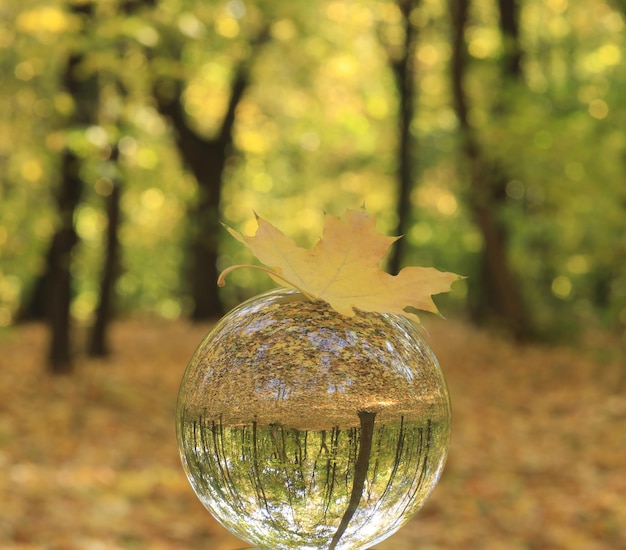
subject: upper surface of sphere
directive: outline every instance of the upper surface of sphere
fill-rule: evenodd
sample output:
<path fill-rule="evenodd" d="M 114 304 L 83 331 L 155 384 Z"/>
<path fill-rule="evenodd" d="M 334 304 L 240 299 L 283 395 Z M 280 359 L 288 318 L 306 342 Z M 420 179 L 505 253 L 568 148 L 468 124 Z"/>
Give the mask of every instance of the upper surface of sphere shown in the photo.
<path fill-rule="evenodd" d="M 219 417 L 228 425 L 248 423 L 253 419 L 263 426 L 275 423 L 299 429 L 323 429 L 327 427 L 348 427 L 358 425 L 358 411 L 375 412 L 379 418 L 422 415 L 444 417 L 449 414 L 446 388 L 437 361 L 419 332 L 410 322 L 400 316 L 357 312 L 354 318 L 339 314 L 323 302 L 310 302 L 297 292 L 282 289 L 265 294 L 243 304 L 226 315 L 203 341 L 190 362 L 181 389 L 181 400 L 188 411 L 202 411 L 205 416 Z"/>

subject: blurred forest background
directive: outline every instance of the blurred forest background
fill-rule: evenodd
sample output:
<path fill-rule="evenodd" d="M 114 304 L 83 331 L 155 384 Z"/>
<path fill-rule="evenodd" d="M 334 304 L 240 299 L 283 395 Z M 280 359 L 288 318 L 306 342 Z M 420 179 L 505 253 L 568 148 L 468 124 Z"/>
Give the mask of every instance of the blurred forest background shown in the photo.
<path fill-rule="evenodd" d="M 417 518 L 379 549 L 609 550 L 626 547 L 626 438 L 626 337 L 626 1 L 607 0 L 0 0 L 0 508 L 0 547 L 10 549 L 233 549 L 245 546 L 212 521 L 193 494 L 179 464 L 173 425 L 177 389 L 186 362 L 217 316 L 272 283 L 253 270 L 238 270 L 222 290 L 215 285 L 219 269 L 253 259 L 220 225 L 221 221 L 248 235 L 256 230 L 254 211 L 306 246 L 320 236 L 324 211 L 336 215 L 365 203 L 384 233 L 404 235 L 387 260 L 391 273 L 406 265 L 432 266 L 468 276 L 436 303 L 450 320 L 424 319 L 448 381 L 455 415 L 450 457 L 439 487 Z"/>
<path fill-rule="evenodd" d="M 49 352 L 53 370 L 70 370 L 71 321 L 92 326 L 89 348 L 94 355 L 107 353 L 106 326 L 110 317 L 146 312 L 167 318 L 210 319 L 269 284 L 262 274 L 241 271 L 219 292 L 214 282 L 221 267 L 251 259 L 219 224 L 220 220 L 250 235 L 255 229 L 255 211 L 307 246 L 319 237 L 324 211 L 337 214 L 365 203 L 384 233 L 405 235 L 388 261 L 392 273 L 405 264 L 430 265 L 469 276 L 438 304 L 448 314 L 465 311 L 474 321 L 506 327 L 519 340 L 572 338 L 581 327 L 601 325 L 620 333 L 626 324 L 626 113 L 625 4 L 619 0 L 400 0 L 396 1 L 170 0 L 41 1 L 2 0 L 0 18 L 0 327 L 22 320 L 49 319 L 53 337 Z"/>

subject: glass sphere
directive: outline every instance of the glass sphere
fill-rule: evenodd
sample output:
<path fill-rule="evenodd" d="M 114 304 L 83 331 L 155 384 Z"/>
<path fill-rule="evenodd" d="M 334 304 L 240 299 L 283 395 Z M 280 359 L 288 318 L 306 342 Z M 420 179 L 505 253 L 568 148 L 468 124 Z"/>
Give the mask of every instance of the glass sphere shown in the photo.
<path fill-rule="evenodd" d="M 181 383 L 177 408 L 177 437 L 185 472 L 198 498 L 219 522 L 240 538 L 261 549 L 367 549 L 394 533 L 421 507 L 439 479 L 446 457 L 450 431 L 450 405 L 445 381 L 434 354 L 416 327 L 398 315 L 357 312 L 353 318 L 337 313 L 325 302 L 311 302 L 295 290 L 277 289 L 247 301 L 223 317 L 201 343 L 189 363 Z"/>

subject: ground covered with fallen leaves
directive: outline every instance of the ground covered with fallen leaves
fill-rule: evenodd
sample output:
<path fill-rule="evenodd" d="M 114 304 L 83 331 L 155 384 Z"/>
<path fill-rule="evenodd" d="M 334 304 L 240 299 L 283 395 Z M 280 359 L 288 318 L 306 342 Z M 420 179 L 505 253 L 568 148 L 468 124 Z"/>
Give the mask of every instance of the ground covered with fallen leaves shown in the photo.
<path fill-rule="evenodd" d="M 377 546 L 377 550 L 577 550 L 614 550 L 626 548 L 626 369 L 623 344 L 618 338 L 595 333 L 581 340 L 576 348 L 519 346 L 458 321 L 429 322 L 430 341 L 447 377 L 453 405 L 453 433 L 447 467 L 439 485 L 420 513 L 395 535 Z M 180 465 L 175 439 L 174 416 L 177 388 L 186 363 L 208 327 L 177 322 L 127 321 L 114 325 L 112 335 L 113 356 L 107 361 L 80 359 L 74 376 L 54 378 L 44 374 L 46 334 L 42 326 L 27 326 L 0 332 L 0 549 L 110 550 L 121 549 L 174 549 L 233 550 L 247 545 L 226 532 L 210 517 L 193 494 Z"/>

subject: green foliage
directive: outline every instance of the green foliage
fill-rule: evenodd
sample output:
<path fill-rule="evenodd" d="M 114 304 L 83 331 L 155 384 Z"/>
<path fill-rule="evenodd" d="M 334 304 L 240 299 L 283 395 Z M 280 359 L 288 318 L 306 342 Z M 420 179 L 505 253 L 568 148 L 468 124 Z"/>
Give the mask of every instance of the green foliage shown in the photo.
<path fill-rule="evenodd" d="M 199 132 L 212 137 L 220 126 L 229 97 L 231 79 L 240 62 L 255 53 L 251 84 L 236 114 L 235 147 L 228 164 L 222 202 L 222 220 L 245 233 L 253 233 L 255 211 L 303 243 L 317 240 L 325 210 L 336 214 L 365 202 L 385 232 L 395 224 L 395 164 L 397 94 L 388 61 L 403 43 L 399 11 L 393 1 L 229 1 L 165 0 L 126 14 L 120 1 L 98 2 L 94 19 L 87 22 L 70 13 L 67 2 L 5 0 L 0 8 L 0 325 L 8 325 L 42 267 L 45 249 L 56 224 L 54 202 L 60 152 L 68 146 L 85 159 L 84 178 L 88 189 L 76 220 L 82 242 L 74 262 L 77 286 L 74 315 L 87 320 L 94 308 L 105 221 L 102 204 L 112 177 L 111 147 L 118 143 L 124 186 L 122 242 L 124 271 L 118 283 L 119 307 L 128 312 L 141 310 L 174 317 L 189 310 L 184 273 L 188 235 L 186 212 L 197 200 L 195 182 L 182 166 L 169 127 L 153 107 L 152 90 L 156 75 L 184 79 L 185 110 Z M 531 0 L 522 4 L 523 83 L 506 89 L 506 110 L 500 111 L 497 103 L 502 84 L 497 65 L 504 48 L 497 24 L 497 4 L 490 0 L 474 0 L 467 38 L 472 68 L 466 84 L 472 101 L 471 117 L 484 146 L 510 176 L 503 215 L 511 238 L 510 255 L 532 312 L 546 328 L 565 318 L 587 322 L 598 317 L 617 327 L 626 324 L 626 246 L 624 226 L 625 108 L 624 15 L 618 4 L 600 0 Z M 411 19 L 419 30 L 416 69 L 419 91 L 413 130 L 417 139 L 416 166 L 419 177 L 412 195 L 413 215 L 408 262 L 473 275 L 482 241 L 466 209 L 467 180 L 456 153 L 458 136 L 449 87 L 450 42 L 446 1 L 423 0 Z M 87 57 L 79 69 L 86 75 L 97 73 L 101 90 L 98 124 L 89 128 L 66 127 L 74 104 L 60 83 L 68 51 L 80 51 Z M 264 286 L 264 278 L 241 272 L 223 292 L 229 306 Z M 222 239 L 222 265 L 249 261 L 229 239 Z M 445 299 L 447 310 L 462 308 L 465 285 Z M 269 41 L 253 46 L 254 40 L 266 28 Z"/>

